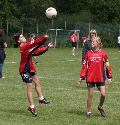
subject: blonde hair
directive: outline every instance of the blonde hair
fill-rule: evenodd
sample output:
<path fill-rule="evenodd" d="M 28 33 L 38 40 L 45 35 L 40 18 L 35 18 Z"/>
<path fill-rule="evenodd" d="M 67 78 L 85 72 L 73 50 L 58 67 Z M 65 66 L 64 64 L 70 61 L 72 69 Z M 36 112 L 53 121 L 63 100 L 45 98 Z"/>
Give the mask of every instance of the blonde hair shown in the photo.
<path fill-rule="evenodd" d="M 89 38 L 90 40 L 91 36 L 92 33 L 96 35 L 94 36 L 97 37 L 97 33 L 95 29 L 91 29 L 89 33 Z"/>
<path fill-rule="evenodd" d="M 91 33 L 95 33 L 96 34 L 97 33 L 95 29 L 91 29 L 90 32 Z"/>
<path fill-rule="evenodd" d="M 100 47 L 101 49 L 103 45 L 103 43 L 102 45 L 101 38 L 98 36 L 94 38 L 92 38 L 96 40 Z"/>

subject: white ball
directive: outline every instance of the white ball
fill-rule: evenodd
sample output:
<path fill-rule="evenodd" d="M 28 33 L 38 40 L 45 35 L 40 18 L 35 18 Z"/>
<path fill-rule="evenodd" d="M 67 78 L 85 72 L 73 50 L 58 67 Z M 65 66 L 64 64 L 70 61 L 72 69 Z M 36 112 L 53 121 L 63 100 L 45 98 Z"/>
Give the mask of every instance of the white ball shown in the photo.
<path fill-rule="evenodd" d="M 45 13 L 47 17 L 47 18 L 52 19 L 56 17 L 57 16 L 57 12 L 55 8 L 51 7 L 49 7 L 46 11 L 46 13 Z"/>

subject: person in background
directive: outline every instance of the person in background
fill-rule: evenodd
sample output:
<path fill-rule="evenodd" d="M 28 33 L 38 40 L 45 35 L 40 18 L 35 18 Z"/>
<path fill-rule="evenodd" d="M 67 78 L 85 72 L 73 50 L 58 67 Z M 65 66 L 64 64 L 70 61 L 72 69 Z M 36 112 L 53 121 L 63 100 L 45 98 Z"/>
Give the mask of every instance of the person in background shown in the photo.
<path fill-rule="evenodd" d="M 4 61 L 6 57 L 6 54 L 4 48 L 7 48 L 7 44 L 4 34 L 4 29 L 0 28 L 0 79 L 3 78 L 2 72 L 3 66 Z"/>
<path fill-rule="evenodd" d="M 34 83 L 36 92 L 38 96 L 38 100 L 39 104 L 47 104 L 50 102 L 45 98 L 44 98 L 42 89 L 41 84 L 37 75 L 35 67 L 33 61 L 32 57 L 34 56 L 38 56 L 41 55 L 47 51 L 49 47 L 52 47 L 52 45 L 50 42 L 47 46 L 43 46 L 43 45 L 47 39 L 48 37 L 49 36 L 45 35 L 36 39 L 33 41 L 27 41 L 23 35 L 24 34 L 18 34 L 14 36 L 14 37 L 16 44 L 21 44 L 19 45 L 21 56 L 21 58 L 19 70 L 21 77 L 24 83 L 25 82 L 27 86 L 27 95 L 29 104 L 28 111 L 30 111 L 31 112 L 33 116 L 37 116 L 36 109 L 35 111 L 35 106 L 33 102 L 32 87 L 32 82 Z"/>
<path fill-rule="evenodd" d="M 82 43 L 83 41 L 83 47 L 85 42 L 86 42 L 87 38 L 87 36 L 86 35 L 82 35 L 81 37 Z"/>
<path fill-rule="evenodd" d="M 83 63 L 85 56 L 88 50 L 92 50 L 92 48 L 91 44 L 92 38 L 96 37 L 97 35 L 97 33 L 95 29 L 91 29 L 88 37 L 84 42 L 82 52 L 82 63 Z"/>
<path fill-rule="evenodd" d="M 88 39 L 87 37 L 83 37 L 82 41 L 83 40 L 84 40 L 83 44 L 82 53 L 82 65 L 84 63 L 84 59 L 87 52 L 87 51 L 92 50 L 93 50 L 91 43 L 92 39 L 97 36 L 97 33 L 95 29 L 91 29 L 89 33 Z M 77 81 L 77 84 L 81 86 L 81 82 Z"/>
<path fill-rule="evenodd" d="M 75 32 L 70 36 L 70 40 L 72 43 L 72 55 L 75 56 L 75 49 L 77 46 L 77 42 L 78 40 L 77 35 L 77 31 L 73 31 Z"/>
<path fill-rule="evenodd" d="M 118 52 L 120 52 L 120 36 L 118 36 L 118 43 L 117 41 L 118 48 Z"/>
<path fill-rule="evenodd" d="M 106 64 L 106 75 L 108 79 L 108 83 L 111 84 L 112 82 L 112 71 L 109 62 L 108 57 L 105 51 L 101 49 L 102 45 L 102 43 L 100 37 L 95 37 L 92 39 L 91 46 L 94 49 L 87 51 L 87 52 L 85 56 L 84 61 L 82 66 L 82 70 L 81 70 L 79 82 L 80 82 L 81 84 L 82 80 L 86 79 L 87 86 L 88 90 L 87 109 L 87 114 L 86 112 L 87 117 L 91 117 L 92 115 L 92 103 L 93 93 L 94 87 L 97 87 L 100 92 L 100 101 L 98 105 L 98 109 L 101 114 L 101 116 L 106 117 L 106 113 L 103 107 L 103 106 L 105 99 L 106 90 L 105 89 L 105 79 L 104 64 Z"/>

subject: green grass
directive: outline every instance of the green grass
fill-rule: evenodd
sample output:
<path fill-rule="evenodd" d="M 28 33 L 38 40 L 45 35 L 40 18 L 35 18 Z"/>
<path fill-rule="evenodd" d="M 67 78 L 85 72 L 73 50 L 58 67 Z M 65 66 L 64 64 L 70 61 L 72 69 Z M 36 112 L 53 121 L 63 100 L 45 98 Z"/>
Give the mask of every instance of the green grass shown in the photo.
<path fill-rule="evenodd" d="M 85 116 L 86 109 L 87 91 L 85 82 L 84 81 L 81 87 L 75 83 L 79 78 L 79 74 L 81 67 L 81 49 L 76 50 L 77 55 L 75 57 L 71 56 L 71 49 L 51 49 L 43 55 L 37 58 L 38 62 L 39 62 L 36 66 L 37 70 L 44 92 L 45 97 L 50 100 L 51 103 L 48 105 L 38 106 L 38 99 L 35 91 L 33 91 L 34 97 L 34 101 L 38 115 L 37 117 L 32 117 L 30 113 L 27 110 L 28 104 L 26 94 L 26 85 L 22 82 L 18 71 L 19 67 L 19 62 L 20 58 L 19 49 L 10 48 L 6 50 L 7 54 L 7 57 L 4 64 L 4 70 L 3 75 L 6 77 L 0 81 L 0 125 L 84 125 L 119 125 L 120 121 L 120 113 L 119 109 L 120 105 L 119 100 L 120 102 L 120 76 L 119 78 L 120 70 L 120 53 L 115 49 L 105 49 L 109 57 L 111 66 L 113 70 L 113 85 L 106 85 L 107 89 L 107 92 L 105 104 L 105 108 L 108 114 L 106 118 L 101 117 L 97 110 L 97 106 L 99 102 L 99 93 L 97 89 L 95 89 L 93 100 L 93 117 L 88 120 Z"/>

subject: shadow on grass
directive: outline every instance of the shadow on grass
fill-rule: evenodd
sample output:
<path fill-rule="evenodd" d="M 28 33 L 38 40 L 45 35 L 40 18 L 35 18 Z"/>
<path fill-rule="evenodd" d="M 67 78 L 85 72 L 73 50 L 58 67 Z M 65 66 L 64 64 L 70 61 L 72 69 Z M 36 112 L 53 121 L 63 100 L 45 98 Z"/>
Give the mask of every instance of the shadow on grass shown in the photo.
<path fill-rule="evenodd" d="M 82 116 L 86 118 L 88 118 L 86 116 L 86 112 L 81 110 L 76 109 L 72 109 L 66 112 L 70 113 L 68 114 L 72 114 Z M 90 118 L 101 118 L 106 119 L 108 117 L 103 117 L 98 113 L 93 113 L 92 117 Z"/>
<path fill-rule="evenodd" d="M 85 112 L 77 109 L 73 109 L 66 111 L 71 114 L 80 115 L 81 115 L 81 116 L 85 114 Z"/>
<path fill-rule="evenodd" d="M 2 112 L 7 113 L 7 115 L 13 114 L 14 115 L 21 115 L 30 116 L 31 115 L 27 110 L 15 109 L 1 109 Z"/>

